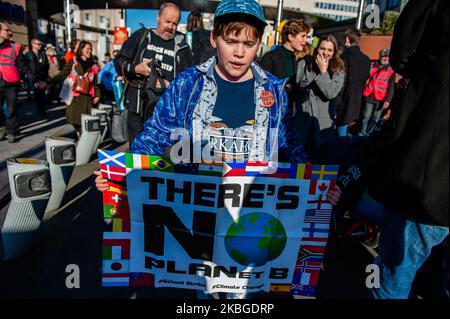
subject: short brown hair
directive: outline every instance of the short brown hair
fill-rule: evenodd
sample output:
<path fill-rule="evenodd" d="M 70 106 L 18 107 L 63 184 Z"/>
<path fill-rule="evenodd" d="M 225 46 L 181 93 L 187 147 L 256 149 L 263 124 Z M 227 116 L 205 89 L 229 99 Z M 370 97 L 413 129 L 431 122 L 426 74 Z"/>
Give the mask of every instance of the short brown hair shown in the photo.
<path fill-rule="evenodd" d="M 344 34 L 344 37 L 346 37 L 349 39 L 350 43 L 351 44 L 355 43 L 358 44 L 359 42 L 359 38 L 361 37 L 361 33 L 359 30 L 355 29 L 347 29 Z"/>
<path fill-rule="evenodd" d="M 246 32 L 246 33 L 249 38 L 257 39 L 261 40 L 264 33 L 265 26 L 260 26 L 256 24 L 245 22 L 246 20 L 236 18 L 237 15 L 229 15 L 229 17 L 225 16 L 219 18 L 221 19 L 214 23 L 213 36 L 216 38 L 220 36 L 224 38 L 228 37 L 231 34 L 235 35 L 239 35 L 242 31 Z"/>
<path fill-rule="evenodd" d="M 283 43 L 287 42 L 288 40 L 288 35 L 291 34 L 295 36 L 301 32 L 304 32 L 309 33 L 312 27 L 308 24 L 302 19 L 289 19 L 283 27 L 282 32 L 281 30 L 281 35 Z"/>

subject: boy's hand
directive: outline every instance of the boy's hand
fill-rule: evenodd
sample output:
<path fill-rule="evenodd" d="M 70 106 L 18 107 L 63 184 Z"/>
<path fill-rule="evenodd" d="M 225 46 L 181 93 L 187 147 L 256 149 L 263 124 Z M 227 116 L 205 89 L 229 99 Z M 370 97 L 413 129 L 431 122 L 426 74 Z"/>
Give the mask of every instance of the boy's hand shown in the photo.
<path fill-rule="evenodd" d="M 341 196 L 342 192 L 341 188 L 337 185 L 336 184 L 334 188 L 329 190 L 327 194 L 327 200 L 334 206 L 336 206 Z"/>
<path fill-rule="evenodd" d="M 95 180 L 95 182 L 97 189 L 101 192 L 107 191 L 109 188 L 110 187 L 107 180 L 102 177 L 101 171 L 96 171 L 92 172 L 97 176 Z"/>

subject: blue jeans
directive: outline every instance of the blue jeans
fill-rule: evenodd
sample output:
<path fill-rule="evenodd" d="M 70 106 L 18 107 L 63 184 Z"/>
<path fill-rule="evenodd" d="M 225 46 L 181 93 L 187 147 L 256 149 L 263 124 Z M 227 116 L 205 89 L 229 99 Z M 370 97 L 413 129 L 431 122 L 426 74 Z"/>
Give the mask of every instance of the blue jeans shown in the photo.
<path fill-rule="evenodd" d="M 339 137 L 346 136 L 348 135 L 348 124 L 344 124 L 346 125 L 338 126 L 337 128 L 337 132 Z"/>
<path fill-rule="evenodd" d="M 375 258 L 375 263 L 379 266 L 380 272 L 380 288 L 374 288 L 370 290 L 371 297 L 377 299 L 408 299 L 412 284 L 417 272 L 428 258 L 433 247 L 442 243 L 448 235 L 449 231 L 449 227 L 443 227 L 417 223 L 406 219 L 396 211 L 390 208 L 384 207 L 379 244 L 379 256 Z"/>
<path fill-rule="evenodd" d="M 382 106 L 382 102 L 378 102 L 374 103 L 366 102 L 364 105 L 362 118 L 360 131 L 360 135 L 367 136 L 372 132 L 376 122 L 379 120 L 383 111 Z"/>

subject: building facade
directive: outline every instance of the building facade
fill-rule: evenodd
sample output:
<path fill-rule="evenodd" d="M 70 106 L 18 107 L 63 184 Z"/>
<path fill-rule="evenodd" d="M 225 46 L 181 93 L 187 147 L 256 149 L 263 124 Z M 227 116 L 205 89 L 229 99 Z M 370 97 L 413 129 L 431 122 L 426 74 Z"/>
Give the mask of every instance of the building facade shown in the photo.
<path fill-rule="evenodd" d="M 93 54 L 98 56 L 101 63 L 106 52 L 110 53 L 115 49 L 121 48 L 118 46 L 114 45 L 113 33 L 114 27 L 124 25 L 120 9 L 98 9 L 94 10 L 80 10 L 75 12 L 73 21 L 75 22 L 73 37 L 91 42 L 93 46 Z M 58 50 L 62 50 L 66 47 L 67 32 L 64 24 L 65 22 L 62 13 L 60 13 L 52 16 L 50 20 L 39 19 L 39 36 L 43 42 L 54 44 Z"/>
<path fill-rule="evenodd" d="M 284 0 L 283 4 L 285 9 L 293 9 L 308 13 L 322 16 L 336 21 L 340 21 L 357 18 L 360 4 L 360 0 Z M 379 6 L 380 12 L 389 11 L 401 11 L 408 0 L 365 0 L 365 6 L 373 3 Z M 260 0 L 258 1 L 261 5 L 275 7 L 278 5 L 278 0 Z"/>
<path fill-rule="evenodd" d="M 338 21 L 349 19 L 357 17 L 360 0 L 288 0 L 284 0 L 283 4 L 285 9 L 292 9 L 321 16 Z M 276 7 L 278 4 L 278 0 L 259 0 L 259 3 L 265 6 L 269 6 Z"/>
<path fill-rule="evenodd" d="M 6 0 L 8 1 L 0 0 L 0 20 L 7 23 L 13 32 L 13 40 L 18 43 L 22 45 L 28 44 L 29 41 L 28 36 L 28 32 L 27 5 L 26 0 Z"/>

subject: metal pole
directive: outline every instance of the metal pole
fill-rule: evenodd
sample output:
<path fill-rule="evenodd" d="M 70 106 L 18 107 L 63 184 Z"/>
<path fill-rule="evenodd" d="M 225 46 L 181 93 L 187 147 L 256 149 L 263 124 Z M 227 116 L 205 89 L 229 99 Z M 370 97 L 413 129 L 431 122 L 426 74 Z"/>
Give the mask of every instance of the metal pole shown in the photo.
<path fill-rule="evenodd" d="M 358 16 L 356 28 L 359 30 L 361 30 L 362 26 L 362 22 L 364 14 L 364 10 L 365 0 L 360 0 L 360 4 Z"/>
<path fill-rule="evenodd" d="M 283 4 L 283 0 L 278 0 L 277 18 L 275 29 L 276 33 L 275 34 L 275 45 L 277 45 L 279 40 L 279 36 L 278 27 L 280 26 L 282 17 Z"/>
<path fill-rule="evenodd" d="M 402 0 L 401 2 L 400 9 L 400 13 L 402 11 L 406 4 L 407 4 L 408 0 Z"/>
<path fill-rule="evenodd" d="M 71 22 L 70 5 L 70 0 L 64 0 L 65 18 L 65 23 L 67 36 L 66 41 L 67 39 L 67 45 L 69 48 L 70 43 L 72 39 L 72 26 Z"/>

